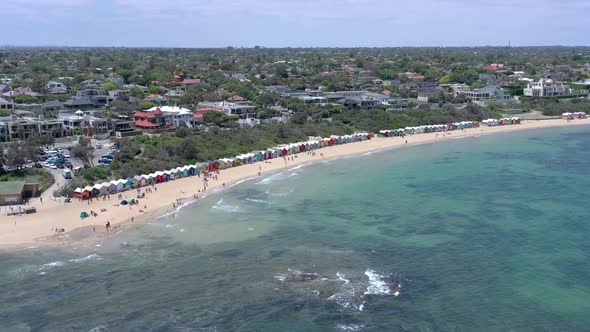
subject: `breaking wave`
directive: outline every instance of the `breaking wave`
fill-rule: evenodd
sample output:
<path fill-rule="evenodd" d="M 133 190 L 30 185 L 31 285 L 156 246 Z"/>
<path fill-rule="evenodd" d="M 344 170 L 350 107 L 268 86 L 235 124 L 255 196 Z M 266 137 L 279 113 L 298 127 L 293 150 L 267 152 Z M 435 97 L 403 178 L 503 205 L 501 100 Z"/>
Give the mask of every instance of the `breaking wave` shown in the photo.
<path fill-rule="evenodd" d="M 212 208 L 212 209 L 230 213 L 235 213 L 240 211 L 240 207 L 239 206 L 231 205 L 224 203 L 224 199 L 222 197 Z"/>
<path fill-rule="evenodd" d="M 364 293 L 366 295 L 389 295 L 391 292 L 391 290 L 387 282 L 386 283 L 383 279 L 385 276 L 379 274 L 372 270 L 368 269 L 364 273 L 369 279 L 369 285 Z"/>
<path fill-rule="evenodd" d="M 364 329 L 364 325 L 356 324 L 343 324 L 339 323 L 335 326 L 337 330 L 345 332 L 355 332 L 360 331 L 363 327 Z"/>
<path fill-rule="evenodd" d="M 98 254 L 91 254 L 85 257 L 73 259 L 70 259 L 69 262 L 78 263 L 87 261 L 92 260 L 102 260 L 102 256 L 101 258 Z"/>

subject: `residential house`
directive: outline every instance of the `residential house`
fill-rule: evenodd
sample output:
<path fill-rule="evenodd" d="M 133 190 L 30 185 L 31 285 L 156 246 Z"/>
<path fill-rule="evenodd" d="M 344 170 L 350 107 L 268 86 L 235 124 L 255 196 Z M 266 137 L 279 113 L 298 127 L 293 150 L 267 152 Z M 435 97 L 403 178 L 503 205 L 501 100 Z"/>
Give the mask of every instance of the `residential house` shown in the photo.
<path fill-rule="evenodd" d="M 158 106 L 154 111 L 150 112 L 142 111 L 135 112 L 133 115 L 133 126 L 141 130 L 160 131 L 166 129 L 166 124 L 164 114 Z"/>
<path fill-rule="evenodd" d="M 14 115 L 8 119 L 1 121 L 5 123 L 7 135 L 7 141 L 23 140 L 33 136 L 49 134 L 56 138 L 64 137 L 66 134 L 65 130 L 61 121 L 54 119 L 50 119 L 46 120 L 42 115 L 37 118 L 29 117 L 18 118 Z"/>
<path fill-rule="evenodd" d="M 243 119 L 256 118 L 257 114 L 257 108 L 248 101 L 238 96 L 228 98 L 228 100 L 242 100 L 244 101 L 232 102 L 228 101 L 218 102 L 202 102 L 198 104 L 198 108 L 212 108 L 222 110 L 224 111 L 226 115 L 231 115 L 238 116 L 238 118 Z"/>
<path fill-rule="evenodd" d="M 389 111 L 396 110 L 403 110 L 408 108 L 408 99 L 404 98 L 389 98 L 389 99 L 381 101 L 381 104 L 387 106 L 387 110 Z"/>
<path fill-rule="evenodd" d="M 566 85 L 561 82 L 555 81 L 552 79 L 541 79 L 538 81 L 529 82 L 524 90 L 524 96 L 536 97 L 540 97 L 561 96 L 571 94 L 571 89 Z"/>
<path fill-rule="evenodd" d="M 30 88 L 26 87 L 19 87 L 12 90 L 2 94 L 1 97 L 2 98 L 15 103 L 16 97 L 23 95 L 25 96 L 36 97 L 40 97 L 43 95 L 42 94 L 32 91 Z"/>
<path fill-rule="evenodd" d="M 0 109 L 5 109 L 12 110 L 14 107 L 13 103 L 10 102 L 4 99 L 0 98 Z"/>
<path fill-rule="evenodd" d="M 67 86 L 64 84 L 60 82 L 54 81 L 49 81 L 46 86 L 47 92 L 51 94 L 63 94 L 67 93 Z"/>
<path fill-rule="evenodd" d="M 417 80 L 415 81 L 424 80 L 425 78 L 425 76 L 414 72 L 406 72 L 402 74 L 402 75 L 411 80 Z"/>
<path fill-rule="evenodd" d="M 418 95 L 417 97 L 418 101 L 424 102 L 428 102 L 430 97 L 431 98 L 436 97 L 439 93 L 438 86 L 436 83 L 432 82 L 424 82 L 418 89 Z"/>
<path fill-rule="evenodd" d="M 466 91 L 462 93 L 467 99 L 474 102 L 479 101 L 483 101 L 492 99 L 497 100 L 506 100 L 510 99 L 509 93 L 504 89 L 498 86 L 488 86 L 483 88 L 469 91 Z"/>
<path fill-rule="evenodd" d="M 73 113 L 61 113 L 58 118 L 64 123 L 64 128 L 67 130 L 80 130 L 83 134 L 88 135 L 103 134 L 109 132 L 109 127 L 107 119 L 103 118 L 98 118 L 88 114 L 86 114 L 80 110 Z"/>
<path fill-rule="evenodd" d="M 0 94 L 3 94 L 11 91 L 11 89 L 9 85 L 4 84 L 0 84 Z"/>
<path fill-rule="evenodd" d="M 504 69 L 504 65 L 502 64 L 491 64 L 484 66 L 484 69 L 491 71 L 502 70 Z"/>
<path fill-rule="evenodd" d="M 102 80 L 94 79 L 88 79 L 90 80 L 86 80 L 80 83 L 81 86 L 85 88 L 98 88 L 102 85 L 103 81 Z"/>
<path fill-rule="evenodd" d="M 202 83 L 201 79 L 183 79 L 180 83 L 181 86 L 186 87 L 194 85 L 201 84 Z"/>
<path fill-rule="evenodd" d="M 185 95 L 185 93 L 183 90 L 179 89 L 171 89 L 173 90 L 169 90 L 165 95 L 166 97 L 171 98 L 179 98 Z"/>
<path fill-rule="evenodd" d="M 44 102 L 41 106 L 44 111 L 57 111 L 61 110 L 64 106 L 61 102 L 57 100 L 52 100 L 54 101 L 49 101 L 45 103 Z"/>
<path fill-rule="evenodd" d="M 301 99 L 305 104 L 324 104 L 328 102 L 328 99 L 324 97 L 316 96 L 301 96 L 297 98 Z"/>
<path fill-rule="evenodd" d="M 442 84 L 438 87 L 449 90 L 452 92 L 453 96 L 456 97 L 464 92 L 471 90 L 470 86 L 462 83 L 455 83 L 451 84 Z"/>
<path fill-rule="evenodd" d="M 142 134 L 142 132 L 134 129 L 133 126 L 133 121 L 125 120 L 114 120 L 112 121 L 111 122 L 111 129 L 113 134 L 118 138 L 128 137 L 140 135 Z"/>
<path fill-rule="evenodd" d="M 234 103 L 247 102 L 247 99 L 243 97 L 236 95 L 235 95 L 226 99 L 227 102 Z"/>
<path fill-rule="evenodd" d="M 278 95 L 283 95 L 287 93 L 292 90 L 287 86 L 285 85 L 273 85 L 271 86 L 266 86 L 266 90 L 270 92 L 280 94 Z"/>
<path fill-rule="evenodd" d="M 365 97 L 352 97 L 348 98 L 343 98 L 337 101 L 337 103 L 342 105 L 349 109 L 363 110 L 367 110 L 376 108 L 377 106 L 381 104 L 379 100 L 372 99 Z"/>
<path fill-rule="evenodd" d="M 164 115 L 165 121 L 168 126 L 179 127 L 186 127 L 190 128 L 194 127 L 194 116 L 192 112 L 188 109 L 174 106 L 162 106 L 160 107 L 154 107 L 147 110 L 144 112 L 155 112 L 159 109 Z"/>
<path fill-rule="evenodd" d="M 78 90 L 75 96 L 73 96 L 64 103 L 64 107 L 69 108 L 79 109 L 86 108 L 97 107 L 106 105 L 110 99 L 108 94 L 104 90 L 92 89 Z"/>
<path fill-rule="evenodd" d="M 161 95 L 157 94 L 150 94 L 143 99 L 144 101 L 148 101 L 153 102 L 160 105 L 167 105 L 169 102 L 169 100 L 165 97 Z"/>

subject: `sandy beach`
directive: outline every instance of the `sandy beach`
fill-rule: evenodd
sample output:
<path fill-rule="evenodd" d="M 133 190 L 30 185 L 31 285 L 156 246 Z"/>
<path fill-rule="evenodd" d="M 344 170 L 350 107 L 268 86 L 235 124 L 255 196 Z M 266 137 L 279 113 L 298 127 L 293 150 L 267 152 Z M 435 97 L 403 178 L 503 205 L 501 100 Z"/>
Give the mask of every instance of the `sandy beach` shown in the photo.
<path fill-rule="evenodd" d="M 409 145 L 429 143 L 444 144 L 444 142 L 454 138 L 516 131 L 529 129 L 581 125 L 590 125 L 590 119 L 568 121 L 559 119 L 554 120 L 526 121 L 519 125 L 475 128 L 450 132 L 445 135 L 441 133 L 433 133 L 408 136 L 404 138 L 396 137 L 383 138 L 377 137 L 367 141 L 333 146 L 317 150 L 315 156 L 303 152 L 286 163 L 282 158 L 221 170 L 217 176 L 217 180 L 209 178 L 207 190 L 203 193 L 203 177 L 194 176 L 159 184 L 153 187 L 140 188 L 142 193 L 148 188 L 152 191 L 147 193 L 137 206 L 118 206 L 119 201 L 117 193 L 105 201 L 101 198 L 91 201 L 80 201 L 74 198 L 71 203 L 65 203 L 51 198 L 52 192 L 47 192 L 42 195 L 42 201 L 38 198 L 32 199 L 29 204 L 37 209 L 37 214 L 14 216 L 6 216 L 4 207 L 0 219 L 0 248 L 10 248 L 28 246 L 55 246 L 66 245 L 81 241 L 87 241 L 114 233 L 119 229 L 174 211 L 182 204 L 218 189 L 227 188 L 238 181 L 258 176 L 259 170 L 262 177 L 284 168 L 325 159 L 331 159 L 398 147 Z M 131 199 L 137 196 L 137 190 L 122 193 L 123 198 Z M 88 212 L 93 211 L 97 213 L 96 217 L 91 216 L 81 220 L 80 213 L 84 211 Z M 104 226 L 109 221 L 113 229 L 107 233 Z M 66 230 L 62 233 L 55 233 L 56 228 Z"/>

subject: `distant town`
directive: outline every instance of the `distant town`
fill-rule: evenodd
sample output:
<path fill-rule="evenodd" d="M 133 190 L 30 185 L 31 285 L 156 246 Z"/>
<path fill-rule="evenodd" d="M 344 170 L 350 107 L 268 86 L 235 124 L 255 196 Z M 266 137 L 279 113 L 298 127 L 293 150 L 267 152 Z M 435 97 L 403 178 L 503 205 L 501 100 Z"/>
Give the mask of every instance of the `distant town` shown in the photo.
<path fill-rule="evenodd" d="M 259 147 L 305 139 L 310 136 L 351 133 L 357 131 L 375 132 L 396 127 L 468 120 L 481 121 L 488 118 L 518 114 L 524 118 L 539 119 L 557 117 L 563 112 L 590 111 L 588 96 L 590 84 L 590 47 L 466 48 L 302 49 L 229 48 L 223 49 L 24 48 L 0 48 L 0 142 L 4 143 L 1 155 L 3 170 L 12 172 L 30 168 L 69 167 L 82 175 L 76 185 L 83 186 L 85 182 L 133 175 L 199 160 L 209 160 L 233 153 L 242 153 Z M 61 162 L 50 164 L 41 157 L 43 149 L 52 151 L 55 144 L 64 149 Z M 97 157 L 95 152 L 101 144 L 114 147 L 108 155 Z M 66 162 L 65 153 L 73 160 Z"/>

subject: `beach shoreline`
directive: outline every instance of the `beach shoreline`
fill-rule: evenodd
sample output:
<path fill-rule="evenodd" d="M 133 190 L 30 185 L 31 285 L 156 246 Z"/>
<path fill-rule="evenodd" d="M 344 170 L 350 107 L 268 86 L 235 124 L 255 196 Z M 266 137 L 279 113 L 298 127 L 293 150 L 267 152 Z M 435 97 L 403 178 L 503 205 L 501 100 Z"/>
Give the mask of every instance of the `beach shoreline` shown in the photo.
<path fill-rule="evenodd" d="M 306 152 L 295 155 L 288 155 L 294 159 L 285 163 L 282 158 L 220 170 L 216 180 L 210 176 L 206 192 L 201 190 L 204 184 L 202 176 L 193 176 L 141 188 L 142 193 L 151 188 L 151 192 L 135 206 L 118 206 L 117 194 L 111 195 L 111 200 L 95 199 L 91 202 L 75 200 L 67 204 L 48 199 L 51 193 L 43 193 L 43 203 L 38 199 L 31 199 L 31 205 L 36 207 L 38 213 L 19 216 L 1 216 L 0 221 L 0 249 L 9 251 L 43 247 L 69 247 L 98 242 L 102 239 L 156 218 L 177 213 L 181 205 L 198 203 L 205 195 L 229 188 L 253 178 L 265 177 L 295 166 L 394 149 L 432 143 L 442 143 L 453 139 L 545 128 L 590 125 L 590 119 L 579 119 L 571 121 L 554 119 L 524 121 L 518 125 L 473 128 L 446 133 L 432 133 L 409 135 L 404 138 L 398 137 L 378 137 L 365 141 L 332 146 L 316 150 L 315 156 Z M 79 216 L 82 211 L 88 212 L 91 210 L 97 212 L 99 216 L 82 219 Z M 135 197 L 136 190 L 121 193 L 124 200 Z M 55 228 L 65 229 L 64 233 L 54 233 Z M 105 225 L 109 221 L 112 229 L 106 232 Z"/>

